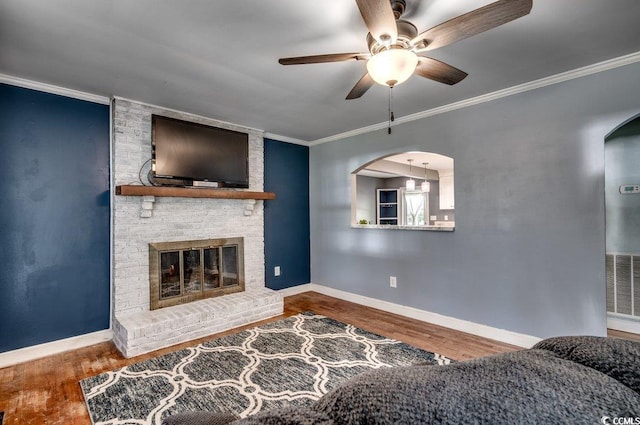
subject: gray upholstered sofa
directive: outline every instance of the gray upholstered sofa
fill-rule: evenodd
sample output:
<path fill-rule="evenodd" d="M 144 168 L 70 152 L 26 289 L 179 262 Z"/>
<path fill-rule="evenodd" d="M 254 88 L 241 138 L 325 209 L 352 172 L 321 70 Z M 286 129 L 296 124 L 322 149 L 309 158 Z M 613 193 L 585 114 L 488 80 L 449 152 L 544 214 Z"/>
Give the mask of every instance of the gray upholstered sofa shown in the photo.
<path fill-rule="evenodd" d="M 223 424 L 231 422 L 235 425 L 273 424 L 282 425 L 384 424 L 392 423 L 411 424 L 429 423 L 440 424 L 523 424 L 557 424 L 640 423 L 640 343 L 621 339 L 592 337 L 558 337 L 541 341 L 531 349 L 485 357 L 443 366 L 417 366 L 377 370 L 365 373 L 347 381 L 325 395 L 309 408 L 285 408 L 263 412 L 237 421 L 230 415 L 201 412 L 174 415 L 164 420 L 167 425 Z"/>

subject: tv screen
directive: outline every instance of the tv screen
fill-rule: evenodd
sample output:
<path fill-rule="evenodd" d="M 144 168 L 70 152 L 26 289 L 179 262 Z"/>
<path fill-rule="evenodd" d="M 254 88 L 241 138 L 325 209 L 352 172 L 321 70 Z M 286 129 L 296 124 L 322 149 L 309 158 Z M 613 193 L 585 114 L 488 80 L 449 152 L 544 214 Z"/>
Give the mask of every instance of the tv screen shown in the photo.
<path fill-rule="evenodd" d="M 156 115 L 152 115 L 152 152 L 154 164 L 154 177 L 199 181 L 217 182 L 221 187 L 249 188 L 248 161 L 248 134 L 209 126 Z"/>

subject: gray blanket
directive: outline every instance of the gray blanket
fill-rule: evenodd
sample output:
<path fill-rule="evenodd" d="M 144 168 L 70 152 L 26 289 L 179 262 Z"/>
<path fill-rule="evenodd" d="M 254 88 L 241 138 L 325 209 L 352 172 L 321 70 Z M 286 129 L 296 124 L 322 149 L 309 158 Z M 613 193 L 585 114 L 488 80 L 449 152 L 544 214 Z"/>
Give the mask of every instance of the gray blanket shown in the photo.
<path fill-rule="evenodd" d="M 418 424 L 422 423 L 447 424 L 601 424 L 604 418 L 640 418 L 640 343 L 612 338 L 584 337 L 563 337 L 544 340 L 529 350 L 490 356 L 444 366 L 417 366 L 376 370 L 362 374 L 344 383 L 324 396 L 310 408 L 279 409 L 260 413 L 232 423 L 236 425 L 264 424 L 271 425 L 388 424 Z M 186 421 L 171 423 L 186 425 Z"/>

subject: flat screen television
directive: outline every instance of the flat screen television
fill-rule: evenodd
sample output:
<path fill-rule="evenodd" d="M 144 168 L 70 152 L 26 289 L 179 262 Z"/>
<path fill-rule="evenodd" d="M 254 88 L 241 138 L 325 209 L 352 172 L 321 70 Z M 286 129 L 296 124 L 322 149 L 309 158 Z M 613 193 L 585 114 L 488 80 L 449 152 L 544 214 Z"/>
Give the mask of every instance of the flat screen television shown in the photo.
<path fill-rule="evenodd" d="M 152 115 L 152 144 L 153 176 L 155 181 L 162 181 L 170 185 L 193 185 L 193 181 L 215 182 L 220 187 L 249 188 L 248 159 L 248 134 L 244 133 L 156 115 Z"/>

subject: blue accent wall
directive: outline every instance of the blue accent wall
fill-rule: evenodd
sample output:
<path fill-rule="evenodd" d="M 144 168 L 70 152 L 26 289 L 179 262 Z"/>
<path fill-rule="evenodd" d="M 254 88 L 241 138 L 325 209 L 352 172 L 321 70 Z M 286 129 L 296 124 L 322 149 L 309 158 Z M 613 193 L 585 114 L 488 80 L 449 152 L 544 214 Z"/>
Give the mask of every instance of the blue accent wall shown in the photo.
<path fill-rule="evenodd" d="M 0 83 L 0 209 L 0 352 L 7 351 L 97 331 L 109 328 L 110 297 L 109 254 L 109 106 L 6 85 Z"/>
<path fill-rule="evenodd" d="M 265 139 L 264 144 L 264 164 L 265 173 L 264 190 L 276 193 L 276 200 L 264 201 L 265 221 L 265 269 L 266 286 L 272 289 L 282 289 L 310 282 L 310 233 L 309 210 L 309 147 Z M 274 266 L 281 266 L 281 276 L 274 276 Z"/>

